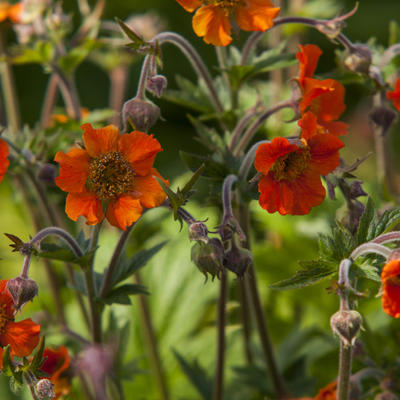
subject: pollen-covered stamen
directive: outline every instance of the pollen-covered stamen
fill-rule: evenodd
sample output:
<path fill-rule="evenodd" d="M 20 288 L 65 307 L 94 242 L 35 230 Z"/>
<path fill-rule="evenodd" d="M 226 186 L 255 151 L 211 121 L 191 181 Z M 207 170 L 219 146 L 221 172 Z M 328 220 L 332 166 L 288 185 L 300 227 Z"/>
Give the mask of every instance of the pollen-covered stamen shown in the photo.
<path fill-rule="evenodd" d="M 274 180 L 278 182 L 282 180 L 294 181 L 307 169 L 311 155 L 308 147 L 302 147 L 295 151 L 289 153 L 277 159 L 271 168 L 270 171 L 273 175 Z"/>
<path fill-rule="evenodd" d="M 228 11 L 232 11 L 236 9 L 239 5 L 243 5 L 244 4 L 244 0 L 206 0 L 206 2 L 204 3 L 208 4 L 215 5 L 224 9 Z"/>
<path fill-rule="evenodd" d="M 1 306 L 0 304 L 0 334 L 2 334 L 5 330 L 5 328 L 8 322 L 12 321 L 13 319 L 9 317 L 9 315 L 7 311 L 7 306 L 6 304 L 2 304 Z"/>
<path fill-rule="evenodd" d="M 91 160 L 89 168 L 89 174 L 86 183 L 89 190 L 93 192 L 102 200 L 110 200 L 123 193 L 130 193 L 133 189 L 133 184 L 134 172 L 129 162 L 118 152 L 110 152 Z"/>

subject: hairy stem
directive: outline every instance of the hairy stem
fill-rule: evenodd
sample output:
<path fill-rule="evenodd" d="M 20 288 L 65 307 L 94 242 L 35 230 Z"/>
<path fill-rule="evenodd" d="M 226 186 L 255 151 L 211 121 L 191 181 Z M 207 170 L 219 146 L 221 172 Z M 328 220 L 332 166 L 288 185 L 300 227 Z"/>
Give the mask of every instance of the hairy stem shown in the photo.
<path fill-rule="evenodd" d="M 217 333 L 217 361 L 214 384 L 213 396 L 213 400 L 223 400 L 224 396 L 224 376 L 225 354 L 225 341 L 226 309 L 228 282 L 227 270 L 221 273 L 220 287 L 220 291 L 218 303 Z"/>
<path fill-rule="evenodd" d="M 352 362 L 352 346 L 347 345 L 341 341 L 340 342 L 339 367 L 337 398 L 339 400 L 348 400 L 349 398 L 350 378 L 351 374 Z"/>

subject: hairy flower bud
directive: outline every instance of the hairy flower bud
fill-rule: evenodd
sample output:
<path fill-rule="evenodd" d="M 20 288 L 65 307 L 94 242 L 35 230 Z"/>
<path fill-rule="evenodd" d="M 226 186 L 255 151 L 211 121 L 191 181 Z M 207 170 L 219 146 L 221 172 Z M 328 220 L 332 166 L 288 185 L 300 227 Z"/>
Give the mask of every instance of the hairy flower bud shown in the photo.
<path fill-rule="evenodd" d="M 52 399 L 56 397 L 53 388 L 54 386 L 52 382 L 48 379 L 41 379 L 36 383 L 35 390 L 37 395 L 39 399 Z"/>
<path fill-rule="evenodd" d="M 220 240 L 216 238 L 211 238 L 208 243 L 196 242 L 191 250 L 191 258 L 194 263 L 198 268 L 205 276 L 207 281 L 208 276 L 207 273 L 211 275 L 213 280 L 216 276 L 218 277 L 223 267 L 224 251 L 223 246 Z"/>
<path fill-rule="evenodd" d="M 332 315 L 330 322 L 334 334 L 338 335 L 341 341 L 347 346 L 352 346 L 361 327 L 362 323 L 362 317 L 357 311 L 353 310 L 341 310 Z"/>
<path fill-rule="evenodd" d="M 34 297 L 38 295 L 38 287 L 37 283 L 33 280 L 28 278 L 24 278 L 19 276 L 13 279 L 12 279 L 7 282 L 7 288 L 11 295 L 13 299 L 14 304 L 17 309 L 20 309 L 23 305 L 29 301 L 32 301 Z"/>
<path fill-rule="evenodd" d="M 165 76 L 157 74 L 152 76 L 147 79 L 146 84 L 146 89 L 153 94 L 159 98 L 161 97 L 163 93 L 167 86 L 167 80 Z"/>
<path fill-rule="evenodd" d="M 345 58 L 344 63 L 349 70 L 360 73 L 368 74 L 369 70 L 372 60 L 372 55 L 370 50 L 368 46 L 363 44 L 355 44 L 350 54 Z"/>
<path fill-rule="evenodd" d="M 204 222 L 198 221 L 195 222 L 190 224 L 189 227 L 189 239 L 192 241 L 201 241 L 207 244 L 209 240 L 208 235 L 208 229 Z"/>
<path fill-rule="evenodd" d="M 243 248 L 238 247 L 235 243 L 232 243 L 231 249 L 226 252 L 224 259 L 224 266 L 228 269 L 236 274 L 240 279 L 244 274 L 249 266 L 253 261 L 252 253 L 248 250 Z"/>
<path fill-rule="evenodd" d="M 370 118 L 372 122 L 382 129 L 382 135 L 383 135 L 387 132 L 394 122 L 396 118 L 396 114 L 397 113 L 392 110 L 382 106 L 378 106 L 380 107 L 374 107 L 370 113 Z"/>
<path fill-rule="evenodd" d="M 57 171 L 55 165 L 48 163 L 44 163 L 41 167 L 38 173 L 38 179 L 42 181 L 49 184 L 55 184 L 55 178 L 57 174 Z"/>
<path fill-rule="evenodd" d="M 125 103 L 122 110 L 123 122 L 125 129 L 128 130 L 129 125 L 129 121 L 131 121 L 136 129 L 140 131 L 146 132 L 156 123 L 160 116 L 160 109 L 155 104 L 148 100 L 136 97 L 126 102 Z"/>

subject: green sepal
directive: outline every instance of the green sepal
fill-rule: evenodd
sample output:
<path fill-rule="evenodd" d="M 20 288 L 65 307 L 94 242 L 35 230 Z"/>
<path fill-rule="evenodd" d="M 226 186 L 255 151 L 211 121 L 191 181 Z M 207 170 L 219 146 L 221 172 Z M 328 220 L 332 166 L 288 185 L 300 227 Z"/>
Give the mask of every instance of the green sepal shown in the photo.
<path fill-rule="evenodd" d="M 43 364 L 44 360 L 43 359 L 43 355 L 45 347 L 45 338 L 43 335 L 40 340 L 39 345 L 31 362 L 30 367 L 33 373 L 37 372 Z"/>

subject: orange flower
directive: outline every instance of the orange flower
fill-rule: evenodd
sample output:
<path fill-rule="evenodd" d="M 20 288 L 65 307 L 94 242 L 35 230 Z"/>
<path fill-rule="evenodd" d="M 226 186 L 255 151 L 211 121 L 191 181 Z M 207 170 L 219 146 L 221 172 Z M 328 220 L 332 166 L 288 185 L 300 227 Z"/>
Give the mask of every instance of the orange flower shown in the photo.
<path fill-rule="evenodd" d="M 307 45 L 305 46 L 300 46 L 300 51 L 297 55 L 300 69 L 298 81 L 302 91 L 303 96 L 299 105 L 301 114 L 305 114 L 307 111 L 311 111 L 317 117 L 318 123 L 318 129 L 320 133 L 330 133 L 338 136 L 346 134 L 348 126 L 347 124 L 337 120 L 345 109 L 344 98 L 345 90 L 342 84 L 337 81 L 332 79 L 320 80 L 312 78 L 322 51 L 316 45 Z"/>
<path fill-rule="evenodd" d="M 9 164 L 8 156 L 9 154 L 9 149 L 8 144 L 4 140 L 0 139 L 0 182 L 1 182 L 8 168 Z"/>
<path fill-rule="evenodd" d="M 319 392 L 314 399 L 315 400 L 336 400 L 337 398 L 337 383 L 336 381 L 330 383 L 320 390 Z"/>
<path fill-rule="evenodd" d="M 385 312 L 389 315 L 395 318 L 400 318 L 400 260 L 396 259 L 388 262 L 384 267 L 381 274 L 382 285 L 383 285 L 382 289 L 383 293 L 382 298 L 382 305 Z"/>
<path fill-rule="evenodd" d="M 393 102 L 394 105 L 397 110 L 400 111 L 400 78 L 398 78 L 395 85 L 395 90 L 393 91 L 389 91 L 386 93 L 386 97 Z"/>
<path fill-rule="evenodd" d="M 153 136 L 137 131 L 121 135 L 116 127 L 112 125 L 99 129 L 93 129 L 91 124 L 85 124 L 81 126 L 84 131 L 83 138 L 85 149 L 73 148 L 67 153 L 57 152 L 55 159 L 60 165 L 60 173 L 55 182 L 62 190 L 69 192 L 66 202 L 66 212 L 69 218 L 76 221 L 79 216 L 85 216 L 89 225 L 95 225 L 104 219 L 102 200 L 106 206 L 105 216 L 112 225 L 124 230 L 140 217 L 144 208 L 151 208 L 161 205 L 167 196 L 153 176 L 161 177 L 153 165 L 156 154 L 162 150 L 160 143 Z"/>
<path fill-rule="evenodd" d="M 16 5 L 11 5 L 10 3 L 6 2 L 1 2 L 0 5 L 0 22 L 4 21 L 9 20 L 13 23 L 19 23 L 20 21 L 20 16 L 22 12 L 23 7 L 21 2 L 14 4 Z"/>
<path fill-rule="evenodd" d="M 194 31 L 199 37 L 203 37 L 205 42 L 217 46 L 225 46 L 231 43 L 232 39 L 230 35 L 232 26 L 230 19 L 233 15 L 240 28 L 246 31 L 265 31 L 273 26 L 273 20 L 279 14 L 280 8 L 274 7 L 270 0 L 177 0 L 180 5 L 187 11 L 192 12 L 197 9 L 192 22 Z"/>
<path fill-rule="evenodd" d="M 3 347 L 10 345 L 10 351 L 11 355 L 20 356 L 18 357 L 28 356 L 39 343 L 40 325 L 34 323 L 31 319 L 27 319 L 17 322 L 14 321 L 14 317 L 16 312 L 11 294 L 9 292 L 6 288 L 8 280 L 0 280 L 0 346 Z"/>
<path fill-rule="evenodd" d="M 271 213 L 278 211 L 281 215 L 303 215 L 309 213 L 311 208 L 322 203 L 326 193 L 321 181 L 320 175 L 327 175 L 339 165 L 339 155 L 338 150 L 344 145 L 335 135 L 317 132 L 315 118 L 313 126 L 311 122 L 303 131 L 300 139 L 292 141 L 282 137 L 275 138 L 269 143 L 262 144 L 257 148 L 255 163 L 256 170 L 262 174 L 258 187 L 260 194 L 259 205 Z"/>
<path fill-rule="evenodd" d="M 54 385 L 54 392 L 56 396 L 56 399 L 64 395 L 68 395 L 70 392 L 70 378 L 67 372 L 67 370 L 70 364 L 70 359 L 67 348 L 64 346 L 60 346 L 58 350 L 57 349 L 45 348 L 43 353 L 43 357 L 46 358 L 43 364 L 39 369 L 49 375 L 48 377 Z"/>

